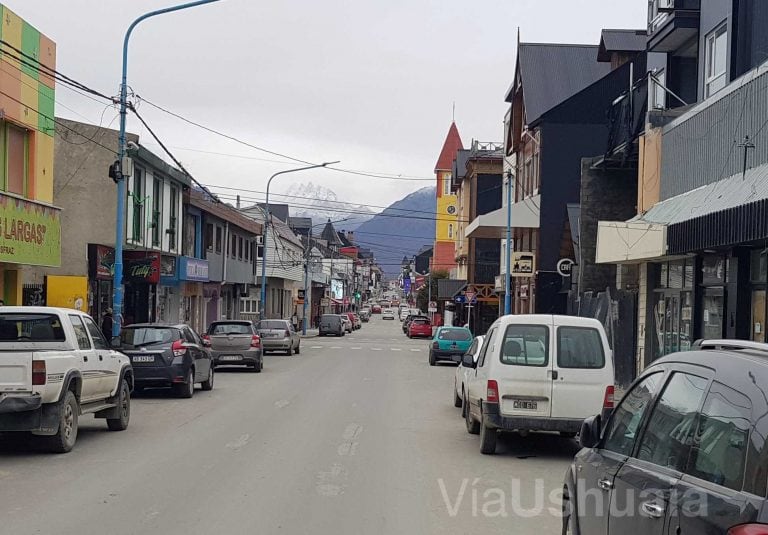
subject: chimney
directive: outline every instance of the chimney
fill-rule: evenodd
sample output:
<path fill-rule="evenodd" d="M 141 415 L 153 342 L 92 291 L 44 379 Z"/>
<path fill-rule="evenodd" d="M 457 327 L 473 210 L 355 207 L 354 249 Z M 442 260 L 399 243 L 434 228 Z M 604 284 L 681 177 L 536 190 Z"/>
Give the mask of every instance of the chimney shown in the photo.
<path fill-rule="evenodd" d="M 241 201 L 239 193 L 236 197 L 236 208 L 239 210 L 241 207 Z"/>

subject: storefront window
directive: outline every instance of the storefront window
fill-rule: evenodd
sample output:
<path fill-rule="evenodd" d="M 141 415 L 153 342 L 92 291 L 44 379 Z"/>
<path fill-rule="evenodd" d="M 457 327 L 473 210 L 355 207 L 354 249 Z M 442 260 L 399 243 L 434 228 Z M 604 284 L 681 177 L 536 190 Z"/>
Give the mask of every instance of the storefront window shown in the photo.
<path fill-rule="evenodd" d="M 716 339 L 723 338 L 724 315 L 725 305 L 724 291 L 721 286 L 720 288 L 704 288 L 702 298 L 702 311 L 701 334 L 704 339 Z"/>
<path fill-rule="evenodd" d="M 768 266 L 768 251 L 762 249 L 751 251 L 750 274 L 750 278 L 751 282 L 759 282 L 766 283 L 766 270 Z"/>
<path fill-rule="evenodd" d="M 686 259 L 658 265 L 657 285 L 655 291 L 653 311 L 654 329 L 654 359 L 678 351 L 688 350 L 692 344 L 693 327 L 693 273 L 694 259 Z"/>

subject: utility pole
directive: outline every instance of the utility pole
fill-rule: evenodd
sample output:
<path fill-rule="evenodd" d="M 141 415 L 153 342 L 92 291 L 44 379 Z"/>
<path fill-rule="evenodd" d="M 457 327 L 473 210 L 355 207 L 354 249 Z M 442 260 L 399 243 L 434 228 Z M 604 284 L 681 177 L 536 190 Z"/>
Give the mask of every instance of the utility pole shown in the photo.
<path fill-rule="evenodd" d="M 306 336 L 308 323 L 307 316 L 308 302 L 310 293 L 309 290 L 309 270 L 310 262 L 311 240 L 311 236 L 307 236 L 307 244 L 305 252 L 305 271 L 304 290 L 303 311 L 302 334 Z M 310 229 L 310 235 L 311 233 L 311 227 Z"/>
<path fill-rule="evenodd" d="M 118 321 L 113 321 L 112 337 L 116 337 L 120 335 L 124 296 L 123 279 L 123 243 L 125 239 L 125 230 L 124 225 L 127 195 L 127 179 L 130 175 L 123 172 L 130 172 L 130 162 L 127 156 L 127 149 L 126 128 L 128 104 L 127 100 L 128 94 L 127 69 L 128 63 L 128 47 L 130 38 L 133 31 L 138 24 L 147 19 L 156 16 L 219 1 L 220 0 L 198 0 L 195 1 L 148 12 L 135 19 L 128 28 L 124 37 L 122 56 L 122 72 L 119 97 L 120 123 L 118 140 L 117 185 L 116 230 L 113 290 L 113 316 Z"/>

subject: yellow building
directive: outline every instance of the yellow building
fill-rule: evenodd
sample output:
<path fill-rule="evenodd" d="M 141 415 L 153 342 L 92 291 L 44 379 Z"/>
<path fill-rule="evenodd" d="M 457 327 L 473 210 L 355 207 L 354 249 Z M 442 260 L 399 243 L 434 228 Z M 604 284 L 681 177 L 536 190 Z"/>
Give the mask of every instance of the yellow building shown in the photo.
<path fill-rule="evenodd" d="M 55 83 L 52 72 L 56 64 L 56 48 L 53 42 L 5 6 L 0 5 L 0 297 L 6 305 L 22 304 L 22 281 L 21 270 L 22 266 L 59 266 L 61 255 L 60 210 L 53 205 L 54 120 Z"/>
<path fill-rule="evenodd" d="M 463 148 L 462 142 L 455 122 L 452 122 L 435 167 L 436 182 L 436 232 L 431 269 L 449 271 L 456 267 L 455 250 L 458 237 L 457 223 L 458 219 L 458 201 L 452 187 L 452 170 L 457 151 Z"/>

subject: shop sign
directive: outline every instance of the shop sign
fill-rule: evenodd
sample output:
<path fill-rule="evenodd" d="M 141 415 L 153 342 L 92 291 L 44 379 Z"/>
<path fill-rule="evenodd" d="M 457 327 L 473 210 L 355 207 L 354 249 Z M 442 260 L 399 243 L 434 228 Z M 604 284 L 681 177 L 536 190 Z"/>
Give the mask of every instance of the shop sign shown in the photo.
<path fill-rule="evenodd" d="M 60 209 L 0 194 L 0 262 L 56 267 L 60 266 L 61 260 L 61 236 Z"/>
<path fill-rule="evenodd" d="M 123 271 L 124 281 L 143 282 L 153 284 L 157 284 L 160 279 L 160 274 L 161 262 L 159 253 L 140 251 L 125 251 L 123 257 L 124 266 Z"/>
<path fill-rule="evenodd" d="M 161 256 L 160 273 L 161 277 L 169 277 L 176 278 L 176 256 Z"/>
<path fill-rule="evenodd" d="M 89 244 L 88 248 L 89 270 L 89 277 L 101 280 L 111 280 L 114 275 L 115 252 L 112 247 L 94 244 Z"/>
<path fill-rule="evenodd" d="M 535 255 L 530 252 L 513 252 L 510 259 L 511 267 L 510 275 L 513 277 L 530 277 L 534 274 L 535 266 Z"/>
<path fill-rule="evenodd" d="M 207 260 L 189 257 L 180 257 L 179 277 L 183 280 L 191 281 L 208 282 L 209 280 L 209 265 Z"/>

